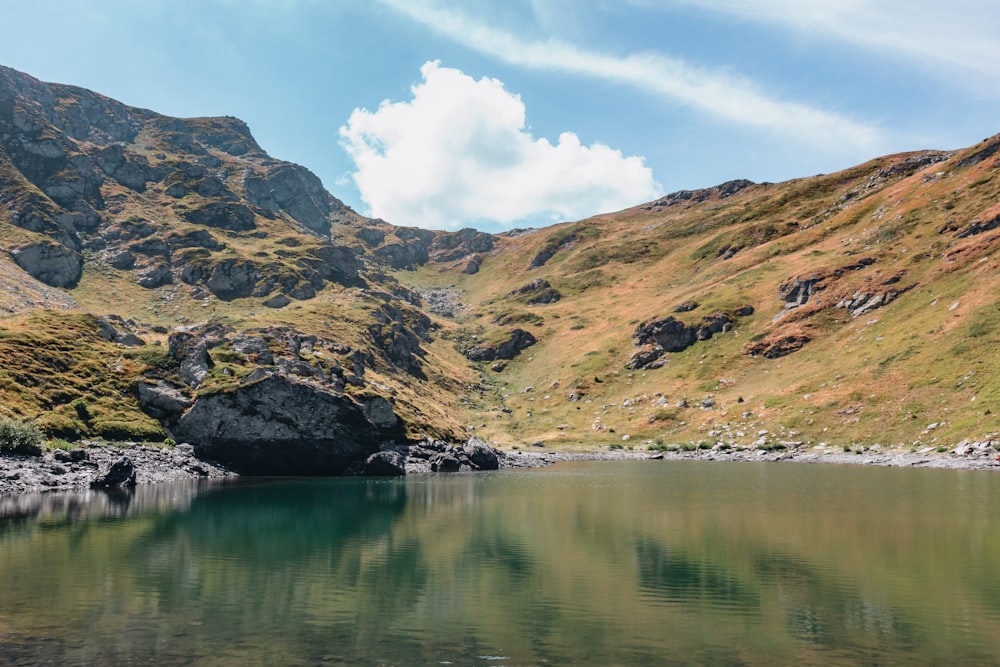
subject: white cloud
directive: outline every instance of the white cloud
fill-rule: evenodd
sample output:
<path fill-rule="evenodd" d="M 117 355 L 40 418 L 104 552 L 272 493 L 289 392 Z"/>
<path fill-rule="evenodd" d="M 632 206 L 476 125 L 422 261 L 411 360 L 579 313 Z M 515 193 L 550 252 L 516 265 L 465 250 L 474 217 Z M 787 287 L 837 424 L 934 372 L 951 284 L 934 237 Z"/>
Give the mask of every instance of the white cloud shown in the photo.
<path fill-rule="evenodd" d="M 625 157 L 618 151 L 601 144 L 582 145 L 575 134 L 565 131 L 554 145 L 544 138 L 534 138 L 526 129 L 524 104 L 518 96 L 507 91 L 499 80 L 484 78 L 477 81 L 460 71 L 430 61 L 421 68 L 423 82 L 412 87 L 413 99 L 400 102 L 383 101 L 377 110 L 355 109 L 346 125 L 340 128 L 341 143 L 357 165 L 353 178 L 372 215 L 399 225 L 452 229 L 492 220 L 506 226 L 525 220 L 577 219 L 602 212 L 616 210 L 654 198 L 661 193 L 642 157 Z"/>
<path fill-rule="evenodd" d="M 783 100 L 768 94 L 748 79 L 725 72 L 691 65 L 685 61 L 653 52 L 643 52 L 620 56 L 584 49 L 557 40 L 529 41 L 476 20 L 460 12 L 441 8 L 432 0 L 381 0 L 384 4 L 467 47 L 513 65 L 589 76 L 628 86 L 711 115 L 724 121 L 765 130 L 828 152 L 847 154 L 872 153 L 881 145 L 882 137 L 877 129 L 837 113 L 800 103 Z"/>

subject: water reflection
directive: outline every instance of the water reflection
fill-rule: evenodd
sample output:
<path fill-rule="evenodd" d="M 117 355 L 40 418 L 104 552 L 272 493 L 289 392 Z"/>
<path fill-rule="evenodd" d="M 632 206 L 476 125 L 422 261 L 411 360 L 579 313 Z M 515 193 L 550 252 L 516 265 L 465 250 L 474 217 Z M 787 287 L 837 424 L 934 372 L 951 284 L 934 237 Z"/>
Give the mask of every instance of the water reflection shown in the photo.
<path fill-rule="evenodd" d="M 999 478 L 992 474 L 782 465 L 659 463 L 594 463 L 507 474 L 439 476 L 401 480 L 296 480 L 140 487 L 132 496 L 115 498 L 97 492 L 0 499 L 0 664 L 287 664 L 677 664 L 988 663 L 1000 661 L 1000 521 L 993 511 L 1000 496 Z"/>

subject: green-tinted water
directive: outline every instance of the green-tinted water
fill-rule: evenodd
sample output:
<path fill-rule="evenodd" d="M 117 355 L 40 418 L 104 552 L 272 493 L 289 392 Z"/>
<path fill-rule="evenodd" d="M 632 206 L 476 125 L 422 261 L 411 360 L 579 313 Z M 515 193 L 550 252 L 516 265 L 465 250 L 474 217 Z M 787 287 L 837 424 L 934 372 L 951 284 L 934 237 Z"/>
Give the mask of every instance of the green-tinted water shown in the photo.
<path fill-rule="evenodd" d="M 0 520 L 0 664 L 399 665 L 924 664 L 999 664 L 1000 652 L 1000 477 L 992 473 L 781 464 L 646 462 L 565 464 L 546 470 L 385 480 L 349 479 L 270 481 L 224 487 L 166 486 L 143 488 L 129 499 L 101 495 L 6 499 L 6 517 Z"/>

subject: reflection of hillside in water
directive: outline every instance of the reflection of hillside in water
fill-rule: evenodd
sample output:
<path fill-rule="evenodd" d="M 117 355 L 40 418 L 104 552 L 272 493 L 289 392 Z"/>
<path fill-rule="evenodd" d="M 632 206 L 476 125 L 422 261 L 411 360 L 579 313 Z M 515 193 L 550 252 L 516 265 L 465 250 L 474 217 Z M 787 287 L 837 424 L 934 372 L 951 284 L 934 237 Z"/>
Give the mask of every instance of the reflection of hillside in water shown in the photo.
<path fill-rule="evenodd" d="M 113 662 L 145 661 L 154 655 L 159 663 L 260 664 L 316 662 L 325 655 L 347 662 L 492 664 L 487 657 L 506 656 L 505 664 L 650 664 L 666 662 L 742 663 L 987 662 L 1000 654 L 1000 599 L 994 574 L 1000 563 L 1000 520 L 992 515 L 1000 489 L 994 476 L 977 473 L 802 465 L 607 463 L 558 466 L 551 470 L 491 475 L 426 476 L 399 480 L 342 479 L 278 480 L 135 494 L 126 512 L 102 497 L 87 514 L 78 499 L 47 497 L 41 509 L 0 533 L 7 583 L 0 591 L 0 625 L 27 653 L 59 662 L 81 662 L 98 651 Z"/>

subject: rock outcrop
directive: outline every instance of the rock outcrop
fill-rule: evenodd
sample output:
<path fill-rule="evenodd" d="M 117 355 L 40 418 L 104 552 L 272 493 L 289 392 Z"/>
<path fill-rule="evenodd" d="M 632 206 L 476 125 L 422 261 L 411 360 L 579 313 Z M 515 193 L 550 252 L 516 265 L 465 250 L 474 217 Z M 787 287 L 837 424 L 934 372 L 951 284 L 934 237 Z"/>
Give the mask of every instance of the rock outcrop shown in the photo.
<path fill-rule="evenodd" d="M 218 462 L 241 473 L 263 475 L 338 475 L 361 463 L 378 450 L 381 443 L 403 436 L 398 420 L 391 420 L 384 404 L 367 415 L 364 405 L 348 395 L 309 383 L 274 374 L 259 380 L 199 397 L 190 409 L 179 418 L 172 431 L 176 440 L 190 441 L 199 457 Z"/>
<path fill-rule="evenodd" d="M 665 354 L 684 351 L 699 341 L 709 340 L 716 334 L 725 332 L 732 328 L 735 321 L 733 315 L 720 311 L 704 317 L 700 323 L 691 325 L 686 324 L 672 316 L 651 319 L 638 325 L 633 335 L 637 348 L 625 365 L 630 369 L 645 369 L 649 370 L 661 367 L 666 363 Z M 739 311 L 748 314 L 752 313 L 752 307 L 748 313 L 745 307 Z"/>
<path fill-rule="evenodd" d="M 516 327 L 509 332 L 508 338 L 498 343 L 480 345 L 468 349 L 464 354 L 470 361 L 480 362 L 494 361 L 498 359 L 512 359 L 525 349 L 535 344 L 537 341 L 531 333 Z"/>
<path fill-rule="evenodd" d="M 509 293 L 508 296 L 514 298 L 523 300 L 527 305 L 537 305 L 554 303 L 560 300 L 561 294 L 555 289 L 551 285 L 547 280 L 538 278 Z"/>
<path fill-rule="evenodd" d="M 79 252 L 55 242 L 38 242 L 24 245 L 11 249 L 11 255 L 20 267 L 33 277 L 49 286 L 63 288 L 76 286 L 82 275 L 83 259 Z"/>

